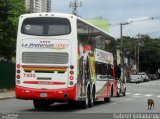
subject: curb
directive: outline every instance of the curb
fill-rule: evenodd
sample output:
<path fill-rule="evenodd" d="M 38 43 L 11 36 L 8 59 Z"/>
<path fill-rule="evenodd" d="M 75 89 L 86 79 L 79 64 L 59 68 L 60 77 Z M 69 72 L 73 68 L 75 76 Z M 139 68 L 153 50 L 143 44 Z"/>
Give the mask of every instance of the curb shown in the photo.
<path fill-rule="evenodd" d="M 0 100 L 11 99 L 11 98 L 15 98 L 15 90 L 13 89 L 0 89 Z"/>
<path fill-rule="evenodd" d="M 11 99 L 16 97 L 14 96 L 8 96 L 4 97 L 0 96 L 0 100 Z"/>
<path fill-rule="evenodd" d="M 4 93 L 8 91 L 8 89 L 3 88 L 5 89 L 0 89 L 0 93 Z"/>

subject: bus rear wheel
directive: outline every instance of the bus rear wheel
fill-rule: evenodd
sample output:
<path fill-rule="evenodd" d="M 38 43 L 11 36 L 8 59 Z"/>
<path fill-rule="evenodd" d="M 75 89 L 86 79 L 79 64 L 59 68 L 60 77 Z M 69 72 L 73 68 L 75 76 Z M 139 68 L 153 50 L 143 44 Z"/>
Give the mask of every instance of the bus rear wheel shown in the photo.
<path fill-rule="evenodd" d="M 90 92 L 89 105 L 89 107 L 93 107 L 94 103 L 94 91 L 93 91 L 91 92 Z"/>
<path fill-rule="evenodd" d="M 104 102 L 110 102 L 111 100 L 111 98 L 104 98 Z"/>
<path fill-rule="evenodd" d="M 86 96 L 85 100 L 81 102 L 81 108 L 86 109 L 89 107 L 89 90 L 87 90 L 86 95 Z"/>

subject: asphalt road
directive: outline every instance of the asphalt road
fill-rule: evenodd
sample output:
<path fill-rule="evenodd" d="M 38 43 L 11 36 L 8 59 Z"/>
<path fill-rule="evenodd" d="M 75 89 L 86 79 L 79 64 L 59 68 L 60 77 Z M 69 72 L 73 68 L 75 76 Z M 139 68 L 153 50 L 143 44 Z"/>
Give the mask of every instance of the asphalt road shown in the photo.
<path fill-rule="evenodd" d="M 113 97 L 109 103 L 106 103 L 102 100 L 97 100 L 95 103 L 94 107 L 86 109 L 81 109 L 76 106 L 72 106 L 67 104 L 68 103 L 57 103 L 53 105 L 50 109 L 44 110 L 36 110 L 34 109 L 32 101 L 15 99 L 0 100 L 0 112 L 3 113 L 19 113 L 36 114 L 40 115 L 45 113 L 46 114 L 54 114 L 54 116 L 58 114 L 60 114 L 62 116 L 67 113 L 68 114 L 72 113 L 73 115 L 76 114 L 84 114 L 89 115 L 87 114 L 93 115 L 110 113 L 160 113 L 160 80 L 155 80 L 157 81 L 152 81 L 138 84 L 132 83 L 127 83 L 127 94 L 124 98 L 123 96 L 119 97 Z M 148 110 L 147 103 L 148 98 L 152 98 L 153 99 L 155 103 L 155 107 L 151 110 Z M 114 114 L 109 115 L 110 116 Z M 69 115 L 69 116 L 73 117 L 70 115 Z M 42 117 L 45 115 L 41 116 Z"/>

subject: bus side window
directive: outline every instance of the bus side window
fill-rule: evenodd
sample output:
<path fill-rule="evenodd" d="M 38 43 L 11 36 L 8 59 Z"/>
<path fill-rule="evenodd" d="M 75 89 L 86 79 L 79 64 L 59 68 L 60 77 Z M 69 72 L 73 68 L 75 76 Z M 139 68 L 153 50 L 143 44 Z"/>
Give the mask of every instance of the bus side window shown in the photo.
<path fill-rule="evenodd" d="M 101 64 L 100 64 L 96 62 L 96 75 L 100 75 L 102 71 L 101 70 Z"/>
<path fill-rule="evenodd" d="M 113 76 L 112 75 L 112 71 L 111 64 L 107 64 L 107 68 L 106 66 L 107 71 L 107 75 Z"/>
<path fill-rule="evenodd" d="M 105 64 L 105 75 L 107 75 L 107 64 Z"/>
<path fill-rule="evenodd" d="M 109 75 L 113 77 L 112 72 L 111 64 L 109 64 Z"/>
<path fill-rule="evenodd" d="M 106 75 L 106 68 L 105 64 L 102 63 L 101 66 L 102 66 L 101 70 L 102 68 L 102 75 Z"/>
<path fill-rule="evenodd" d="M 96 76 L 98 73 L 98 65 L 96 61 L 95 67 L 96 69 L 95 68 L 96 72 Z"/>

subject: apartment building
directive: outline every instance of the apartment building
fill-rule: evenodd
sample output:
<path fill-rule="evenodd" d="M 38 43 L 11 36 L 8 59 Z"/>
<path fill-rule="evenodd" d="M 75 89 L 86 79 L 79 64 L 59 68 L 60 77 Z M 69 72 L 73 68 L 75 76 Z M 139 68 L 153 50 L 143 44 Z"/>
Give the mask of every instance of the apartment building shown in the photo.
<path fill-rule="evenodd" d="M 51 0 L 25 0 L 25 4 L 27 9 L 32 13 L 45 12 L 51 12 Z"/>

